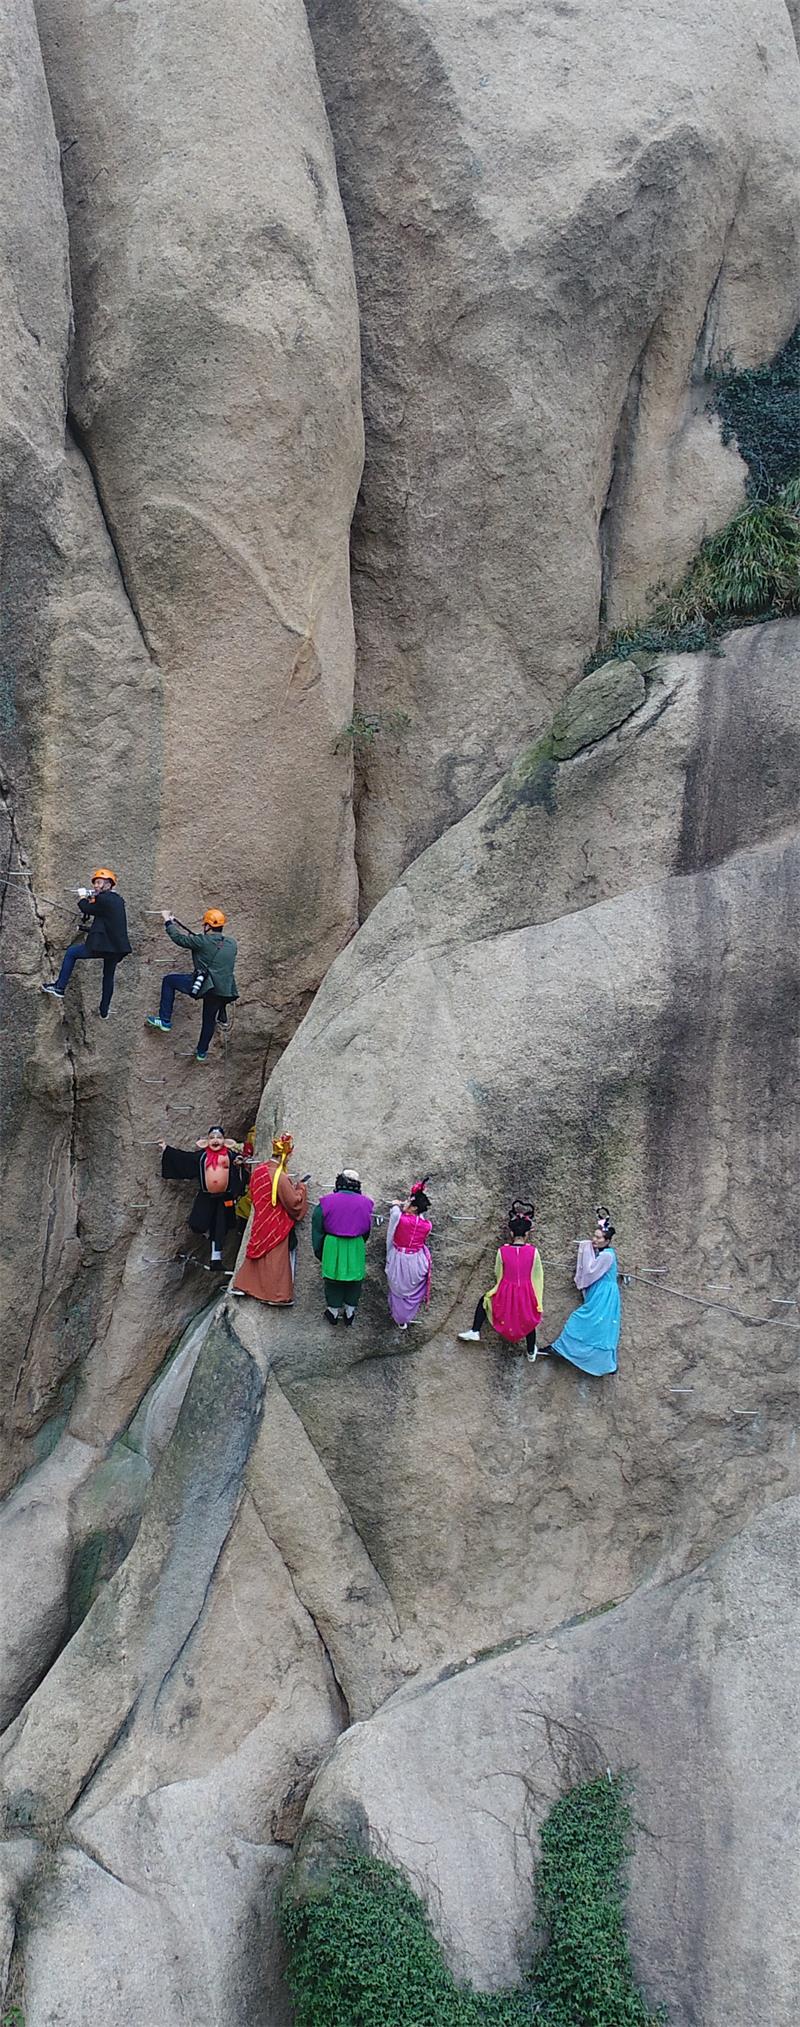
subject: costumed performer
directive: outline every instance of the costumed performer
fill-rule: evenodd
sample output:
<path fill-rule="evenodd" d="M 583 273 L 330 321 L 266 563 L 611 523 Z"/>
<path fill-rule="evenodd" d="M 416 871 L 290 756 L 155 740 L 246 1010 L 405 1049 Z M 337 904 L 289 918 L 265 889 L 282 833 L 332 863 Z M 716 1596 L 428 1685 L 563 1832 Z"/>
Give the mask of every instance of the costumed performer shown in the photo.
<path fill-rule="evenodd" d="M 249 1295 L 270 1306 L 290 1306 L 293 1302 L 297 1240 L 295 1227 L 307 1213 L 307 1194 L 305 1182 L 293 1180 L 287 1172 L 287 1164 L 294 1145 L 291 1134 L 285 1133 L 273 1138 L 271 1159 L 254 1165 L 250 1175 L 250 1192 L 253 1209 L 253 1219 L 245 1255 L 236 1271 L 231 1288 L 233 1295 Z"/>
<path fill-rule="evenodd" d="M 431 1259 L 428 1241 L 433 1227 L 425 1215 L 430 1206 L 425 1179 L 413 1184 L 406 1200 L 401 1204 L 395 1200 L 389 1213 L 386 1248 L 386 1276 L 389 1288 L 389 1307 L 393 1320 L 403 1331 L 416 1320 L 422 1304 L 430 1301 Z"/>
<path fill-rule="evenodd" d="M 354 1170 L 344 1169 L 337 1174 L 333 1191 L 320 1199 L 312 1215 L 312 1244 L 316 1257 L 321 1261 L 325 1298 L 325 1318 L 332 1325 L 336 1325 L 341 1309 L 347 1326 L 353 1323 L 366 1270 L 366 1240 L 371 1228 L 375 1201 L 362 1193 L 359 1175 Z"/>
<path fill-rule="evenodd" d="M 218 1272 L 222 1266 L 222 1250 L 227 1231 L 235 1225 L 235 1199 L 247 1185 L 247 1166 L 236 1156 L 240 1154 L 239 1143 L 226 1138 L 221 1127 L 215 1126 L 191 1151 L 177 1149 L 165 1142 L 160 1142 L 162 1179 L 195 1182 L 197 1192 L 188 1221 L 192 1231 L 208 1235 L 210 1245 L 210 1267 Z"/>
<path fill-rule="evenodd" d="M 535 1205 L 515 1198 L 509 1216 L 510 1241 L 498 1248 L 495 1264 L 496 1281 L 492 1289 L 479 1299 L 471 1328 L 457 1334 L 461 1342 L 479 1342 L 483 1319 L 487 1317 L 495 1330 L 510 1344 L 515 1344 L 524 1338 L 527 1358 L 532 1361 L 536 1358 L 536 1329 L 541 1321 L 544 1278 L 541 1256 L 531 1235 Z"/>
<path fill-rule="evenodd" d="M 617 1256 L 611 1244 L 615 1230 L 607 1211 L 598 1206 L 597 1214 L 598 1222 L 592 1238 L 579 1241 L 574 1284 L 582 1291 L 582 1303 L 569 1316 L 559 1336 L 549 1345 L 540 1347 L 539 1357 L 554 1354 L 572 1363 L 588 1374 L 600 1376 L 616 1371 L 621 1319 Z"/>

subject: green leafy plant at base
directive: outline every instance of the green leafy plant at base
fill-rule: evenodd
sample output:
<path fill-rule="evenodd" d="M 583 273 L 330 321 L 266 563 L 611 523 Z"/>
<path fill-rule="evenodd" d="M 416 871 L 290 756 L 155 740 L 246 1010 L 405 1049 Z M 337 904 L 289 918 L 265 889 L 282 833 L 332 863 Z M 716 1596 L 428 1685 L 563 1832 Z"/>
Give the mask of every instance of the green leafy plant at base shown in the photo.
<path fill-rule="evenodd" d="M 636 1984 L 624 1929 L 624 1873 L 630 1845 L 631 1821 L 626 1782 L 605 1777 L 574 1787 L 551 1811 L 541 1832 L 542 1855 L 537 1878 L 537 1911 L 544 1938 L 524 1987 L 491 1996 L 458 1986 L 448 1969 L 421 1902 L 403 1875 L 385 1862 L 352 1852 L 333 1868 L 324 1887 L 299 1902 L 287 1894 L 282 1917 L 297 2027 L 534 2027 L 657 2027 L 663 2016 L 650 2011 Z"/>
<path fill-rule="evenodd" d="M 614 631 L 586 663 L 587 672 L 612 658 L 625 659 L 635 654 L 697 652 L 714 647 L 721 633 L 768 618 L 784 617 L 800 611 L 800 477 L 787 483 L 773 501 L 760 501 L 738 513 L 726 527 L 704 543 L 679 586 L 660 597 L 646 621 Z"/>

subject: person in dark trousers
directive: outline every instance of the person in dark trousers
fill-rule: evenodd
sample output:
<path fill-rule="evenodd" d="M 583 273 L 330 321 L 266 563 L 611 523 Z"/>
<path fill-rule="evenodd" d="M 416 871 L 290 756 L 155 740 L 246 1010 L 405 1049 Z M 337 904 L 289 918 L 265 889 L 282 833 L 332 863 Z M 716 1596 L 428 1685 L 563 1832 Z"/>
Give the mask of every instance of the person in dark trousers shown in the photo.
<path fill-rule="evenodd" d="M 174 943 L 192 953 L 195 968 L 193 973 L 170 972 L 162 980 L 159 1015 L 146 1017 L 146 1024 L 152 1029 L 170 1033 L 175 993 L 185 994 L 201 1002 L 202 1020 L 195 1060 L 206 1063 L 216 1025 L 227 1027 L 227 1006 L 239 997 L 234 968 L 237 951 L 236 940 L 224 934 L 226 918 L 221 908 L 209 908 L 204 913 L 202 931 L 194 932 L 179 927 L 171 910 L 161 910 L 167 934 Z"/>
<path fill-rule="evenodd" d="M 493 1328 L 508 1344 L 513 1345 L 524 1339 L 527 1359 L 533 1362 L 536 1358 L 536 1330 L 542 1319 L 543 1282 L 543 1264 L 532 1234 L 535 1205 L 516 1198 L 511 1206 L 509 1217 L 510 1240 L 498 1249 L 495 1263 L 496 1283 L 478 1302 L 471 1328 L 457 1333 L 460 1342 L 479 1342 L 483 1321 L 487 1317 Z"/>
<path fill-rule="evenodd" d="M 128 935 L 125 901 L 116 890 L 116 874 L 108 867 L 96 868 L 91 877 L 91 889 L 78 888 L 78 904 L 88 932 L 85 939 L 72 942 L 65 952 L 57 980 L 42 986 L 42 992 L 62 1001 L 76 962 L 83 959 L 100 959 L 103 965 L 102 986 L 99 1015 L 107 1019 L 113 994 L 117 966 L 132 951 Z"/>
<path fill-rule="evenodd" d="M 160 1141 L 162 1179 L 172 1181 L 190 1181 L 195 1185 L 196 1193 L 188 1221 L 191 1230 L 208 1236 L 210 1247 L 210 1270 L 222 1271 L 222 1256 L 226 1235 L 236 1224 L 235 1201 L 247 1186 L 250 1167 L 241 1159 L 241 1144 L 226 1137 L 221 1126 L 214 1126 L 192 1151 L 179 1149 Z"/>

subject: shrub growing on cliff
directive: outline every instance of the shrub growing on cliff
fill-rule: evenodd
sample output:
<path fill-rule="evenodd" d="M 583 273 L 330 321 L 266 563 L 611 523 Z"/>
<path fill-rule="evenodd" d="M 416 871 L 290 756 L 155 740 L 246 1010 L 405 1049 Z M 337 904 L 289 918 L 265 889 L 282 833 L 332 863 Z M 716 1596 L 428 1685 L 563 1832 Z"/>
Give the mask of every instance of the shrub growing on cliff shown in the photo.
<path fill-rule="evenodd" d="M 696 652 L 714 646 L 720 634 L 738 626 L 800 612 L 800 325 L 774 361 L 755 369 L 735 370 L 726 365 L 711 375 L 714 404 L 721 418 L 723 441 L 734 441 L 748 467 L 747 491 L 750 503 L 721 532 L 705 541 L 679 585 L 660 595 L 648 616 L 607 636 L 586 664 L 587 672 L 611 657 L 623 659 L 637 653 Z"/>
<path fill-rule="evenodd" d="M 636 1985 L 623 1924 L 624 1873 L 630 1842 L 630 1814 L 624 1781 L 604 1778 L 574 1787 L 552 1810 L 542 1829 L 542 1856 L 537 1878 L 537 1913 L 544 1938 L 524 1988 L 491 1996 L 458 1986 L 449 1971 L 422 1904 L 402 1874 L 384 1862 L 353 1852 L 334 1868 L 324 1889 L 300 1902 L 285 1900 L 283 1918 L 297 2027 L 535 2027 L 655 2027 L 660 2015 L 652 2015 Z"/>
<path fill-rule="evenodd" d="M 706 540 L 681 583 L 659 599 L 645 622 L 618 630 L 606 638 L 586 664 L 587 671 L 612 658 L 624 659 L 641 652 L 660 653 L 696 652 L 714 645 L 721 632 L 769 618 L 784 617 L 800 611 L 800 480 L 789 481 L 773 501 L 760 501 L 740 512 L 720 533 Z"/>

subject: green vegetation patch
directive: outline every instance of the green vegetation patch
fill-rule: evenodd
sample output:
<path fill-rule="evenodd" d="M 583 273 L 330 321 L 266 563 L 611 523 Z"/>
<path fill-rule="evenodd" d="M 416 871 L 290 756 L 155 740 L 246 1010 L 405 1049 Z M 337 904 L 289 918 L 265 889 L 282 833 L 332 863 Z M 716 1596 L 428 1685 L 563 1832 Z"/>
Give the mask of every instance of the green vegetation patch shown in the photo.
<path fill-rule="evenodd" d="M 640 653 L 671 654 L 715 649 L 721 633 L 763 620 L 788 616 L 800 611 L 800 477 L 787 483 L 773 501 L 760 501 L 741 511 L 721 532 L 705 541 L 679 586 L 659 596 L 647 620 L 619 629 L 606 638 L 586 664 L 587 673 L 612 658 L 622 661 Z"/>
<path fill-rule="evenodd" d="M 800 612 L 800 324 L 774 361 L 756 368 L 737 370 L 726 363 L 710 375 L 714 405 L 720 417 L 724 442 L 735 442 L 748 468 L 748 504 L 722 531 L 706 540 L 680 583 L 671 589 L 659 587 L 650 614 L 608 635 L 586 664 L 587 673 L 610 658 L 626 659 L 643 651 L 656 655 L 717 650 L 719 636 L 731 629 Z"/>
<path fill-rule="evenodd" d="M 550 1812 L 541 1832 L 542 1854 L 537 1876 L 537 1912 L 542 1939 L 524 1987 L 492 1996 L 455 1984 L 421 1902 L 404 1876 L 389 1864 L 353 1850 L 333 1867 L 324 1884 L 300 1901 L 287 1892 L 282 1917 L 297 2027 L 532 2027 L 657 2027 L 665 2016 L 650 2010 L 635 1981 L 624 1925 L 624 1878 L 632 1835 L 627 1781 L 603 1777 L 574 1787 Z"/>
<path fill-rule="evenodd" d="M 723 442 L 734 440 L 749 470 L 748 493 L 752 499 L 773 499 L 797 471 L 800 458 L 800 324 L 774 361 L 754 369 L 737 370 L 727 363 L 710 374 L 715 405 L 722 424 Z"/>

